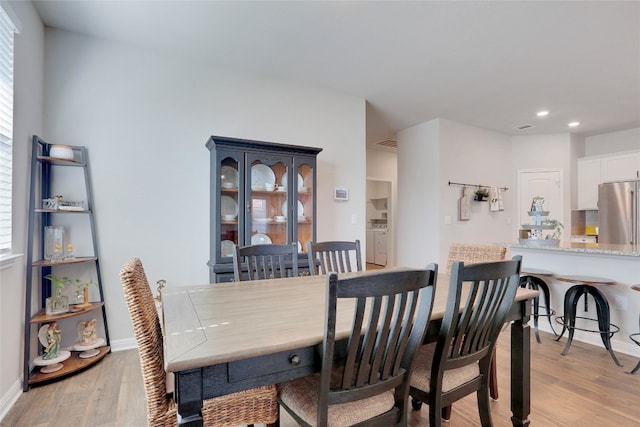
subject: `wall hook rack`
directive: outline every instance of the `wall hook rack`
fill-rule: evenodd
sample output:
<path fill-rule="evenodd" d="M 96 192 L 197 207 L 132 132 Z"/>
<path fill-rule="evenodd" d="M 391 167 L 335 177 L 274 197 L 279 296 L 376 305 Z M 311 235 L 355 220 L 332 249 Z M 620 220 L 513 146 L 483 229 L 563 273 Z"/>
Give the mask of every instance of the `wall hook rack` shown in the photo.
<path fill-rule="evenodd" d="M 478 184 L 471 184 L 448 181 L 448 185 L 450 186 L 452 185 L 468 187 L 487 188 L 491 188 L 491 186 L 490 185 Z M 500 187 L 500 190 L 504 191 L 508 191 L 508 187 Z"/>

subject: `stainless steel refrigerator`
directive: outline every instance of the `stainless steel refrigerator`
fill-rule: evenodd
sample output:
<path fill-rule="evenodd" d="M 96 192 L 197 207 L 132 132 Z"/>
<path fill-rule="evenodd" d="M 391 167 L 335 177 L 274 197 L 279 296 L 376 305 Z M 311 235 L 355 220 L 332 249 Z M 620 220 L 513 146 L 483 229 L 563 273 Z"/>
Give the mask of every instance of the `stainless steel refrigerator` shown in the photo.
<path fill-rule="evenodd" d="M 598 243 L 615 244 L 627 244 L 638 245 L 640 241 L 640 228 L 639 224 L 640 212 L 640 198 L 639 194 L 640 186 L 640 181 L 623 181 L 600 184 L 598 191 L 598 216 L 599 220 Z"/>

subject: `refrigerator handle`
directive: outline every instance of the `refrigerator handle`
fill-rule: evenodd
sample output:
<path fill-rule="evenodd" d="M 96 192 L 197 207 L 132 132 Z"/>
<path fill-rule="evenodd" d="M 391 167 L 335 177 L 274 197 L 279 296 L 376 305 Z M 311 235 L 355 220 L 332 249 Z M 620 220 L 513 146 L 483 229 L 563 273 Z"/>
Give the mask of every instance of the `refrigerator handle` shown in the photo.
<path fill-rule="evenodd" d="M 631 210 L 632 214 L 631 219 L 632 222 L 631 227 L 631 233 L 632 233 L 630 241 L 632 245 L 636 245 L 640 244 L 638 240 L 640 237 L 639 223 L 640 221 L 639 215 L 640 203 L 639 195 L 631 188 L 631 203 L 632 205 Z"/>

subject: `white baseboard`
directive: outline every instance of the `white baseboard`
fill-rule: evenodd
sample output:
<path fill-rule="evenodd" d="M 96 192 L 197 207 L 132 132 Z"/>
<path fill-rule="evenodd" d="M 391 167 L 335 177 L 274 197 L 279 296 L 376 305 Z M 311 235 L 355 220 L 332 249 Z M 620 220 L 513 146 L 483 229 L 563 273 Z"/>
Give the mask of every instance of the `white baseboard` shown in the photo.
<path fill-rule="evenodd" d="M 111 350 L 116 352 L 121 351 L 138 348 L 137 347 L 137 343 L 135 339 L 136 338 L 126 338 L 128 339 L 115 340 L 111 340 L 110 342 L 111 346 Z"/>
<path fill-rule="evenodd" d="M 6 415 L 16 402 L 22 393 L 22 378 L 19 378 L 9 389 L 5 395 L 0 398 L 0 422 Z"/>

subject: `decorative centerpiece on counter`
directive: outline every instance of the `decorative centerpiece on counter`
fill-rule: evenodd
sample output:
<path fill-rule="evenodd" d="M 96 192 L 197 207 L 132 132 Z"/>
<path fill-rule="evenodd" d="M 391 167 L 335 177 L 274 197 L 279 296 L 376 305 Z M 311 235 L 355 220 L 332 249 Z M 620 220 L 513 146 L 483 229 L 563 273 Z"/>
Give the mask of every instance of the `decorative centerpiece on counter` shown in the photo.
<path fill-rule="evenodd" d="M 560 221 L 546 218 L 549 214 L 549 211 L 545 211 L 543 207 L 544 199 L 543 197 L 538 196 L 533 198 L 530 211 L 527 214 L 534 219 L 534 224 L 523 224 L 522 227 L 521 237 L 518 241 L 522 244 L 536 246 L 558 246 L 562 232 L 563 226 Z M 543 231 L 545 230 L 554 230 L 551 233 Z"/>

